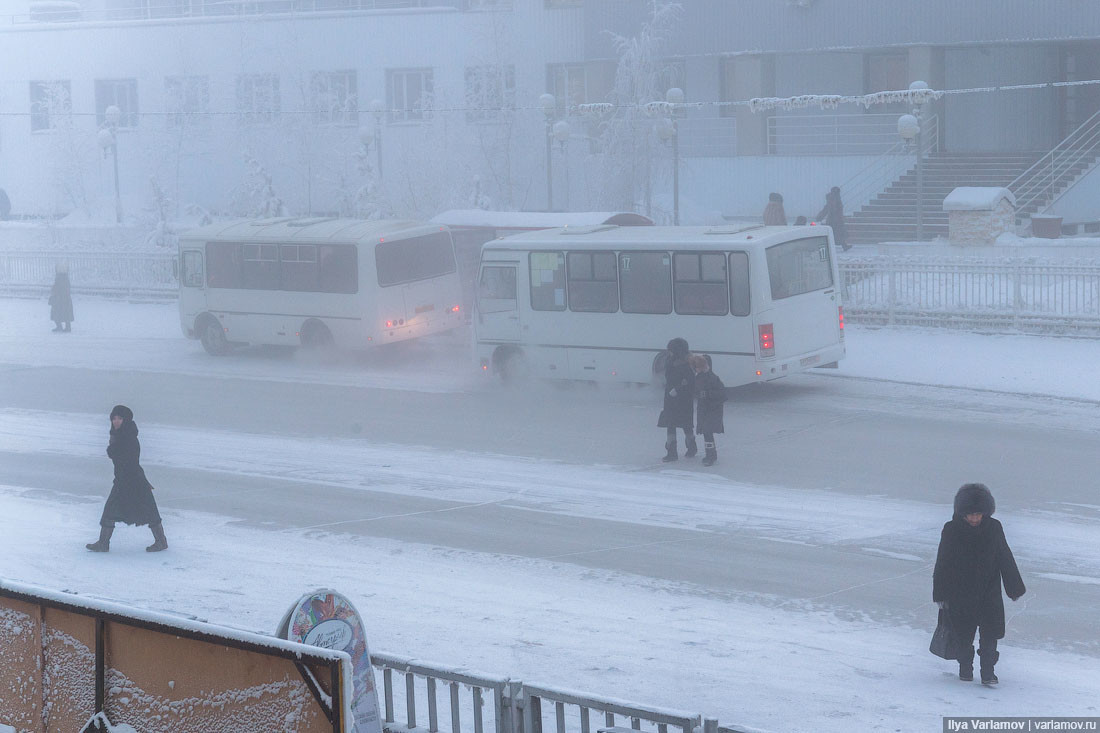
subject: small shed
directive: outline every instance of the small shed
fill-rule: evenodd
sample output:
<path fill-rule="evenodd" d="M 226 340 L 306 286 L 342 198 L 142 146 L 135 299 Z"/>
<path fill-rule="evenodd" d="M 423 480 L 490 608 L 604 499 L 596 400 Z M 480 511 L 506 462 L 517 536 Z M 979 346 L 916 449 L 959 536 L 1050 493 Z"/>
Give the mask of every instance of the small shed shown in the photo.
<path fill-rule="evenodd" d="M 949 240 L 951 244 L 963 246 L 993 244 L 1001 233 L 1015 231 L 1015 197 L 1009 189 L 1001 187 L 957 187 L 944 199 L 943 206 L 949 217 Z"/>

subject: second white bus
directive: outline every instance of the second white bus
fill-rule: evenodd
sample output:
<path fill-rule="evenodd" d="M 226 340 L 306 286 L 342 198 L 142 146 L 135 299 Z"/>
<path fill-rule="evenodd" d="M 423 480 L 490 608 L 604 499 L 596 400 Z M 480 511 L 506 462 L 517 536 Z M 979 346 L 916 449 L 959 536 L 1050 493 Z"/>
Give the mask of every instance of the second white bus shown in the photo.
<path fill-rule="evenodd" d="M 459 312 L 462 296 L 451 235 L 446 227 L 407 221 L 381 221 L 285 218 L 215 224 L 185 232 L 179 239 L 180 307 L 181 327 L 185 336 L 198 339 L 211 355 L 227 354 L 234 345 L 253 344 L 362 349 L 430 334 L 464 325 L 466 315 Z"/>
<path fill-rule="evenodd" d="M 842 307 L 830 228 L 824 227 L 633 227 L 597 226 L 531 232 L 488 242 L 482 248 L 475 317 L 476 355 L 481 369 L 508 378 L 529 375 L 546 378 L 601 381 L 650 382 L 662 378 L 666 343 L 675 336 L 687 339 L 692 351 L 711 356 L 715 372 L 730 386 L 773 380 L 814 367 L 833 366 L 845 355 Z"/>

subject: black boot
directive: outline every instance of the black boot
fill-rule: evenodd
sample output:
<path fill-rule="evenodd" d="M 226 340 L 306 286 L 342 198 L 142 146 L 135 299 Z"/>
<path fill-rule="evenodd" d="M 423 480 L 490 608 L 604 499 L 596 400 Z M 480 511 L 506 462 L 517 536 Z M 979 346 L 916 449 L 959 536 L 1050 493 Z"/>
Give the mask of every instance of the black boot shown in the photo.
<path fill-rule="evenodd" d="M 65 322 L 63 331 L 67 333 L 71 332 L 71 323 Z"/>
<path fill-rule="evenodd" d="M 55 328 L 51 330 L 54 332 L 62 332 L 63 330 L 62 326 L 60 322 L 55 322 Z"/>
<path fill-rule="evenodd" d="M 996 685 L 999 681 L 994 672 L 994 667 L 999 659 L 999 652 L 995 650 L 987 650 L 979 648 L 978 653 L 980 660 L 980 676 L 982 685 Z"/>
<path fill-rule="evenodd" d="M 965 681 L 974 681 L 973 670 L 974 649 L 972 645 L 966 650 L 961 651 L 958 658 L 959 664 L 959 679 Z"/>
<path fill-rule="evenodd" d="M 678 460 L 677 448 L 677 444 L 675 440 L 666 441 L 666 455 L 662 458 L 662 462 L 670 462 Z"/>
<path fill-rule="evenodd" d="M 695 435 L 689 434 L 685 436 L 686 450 L 684 456 L 686 458 L 692 458 L 696 456 L 698 452 L 698 447 Z"/>
<path fill-rule="evenodd" d="M 162 551 L 168 548 L 168 544 L 164 532 L 162 523 L 158 523 L 150 526 L 155 542 L 151 545 L 146 547 L 146 552 L 157 552 Z"/>
<path fill-rule="evenodd" d="M 87 549 L 94 552 L 109 552 L 109 542 L 112 537 L 114 526 L 101 526 L 98 542 L 85 544 Z"/>
<path fill-rule="evenodd" d="M 717 460 L 717 455 L 715 443 L 711 442 L 705 442 L 705 456 L 702 461 L 702 465 L 708 467 L 714 464 Z"/>

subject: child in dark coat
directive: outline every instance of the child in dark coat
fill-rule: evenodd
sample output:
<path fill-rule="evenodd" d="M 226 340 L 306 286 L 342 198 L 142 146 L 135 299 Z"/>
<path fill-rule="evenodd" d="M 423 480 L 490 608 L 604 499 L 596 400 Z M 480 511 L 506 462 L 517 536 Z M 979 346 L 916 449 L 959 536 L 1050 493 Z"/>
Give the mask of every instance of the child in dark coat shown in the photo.
<path fill-rule="evenodd" d="M 726 400 L 726 394 L 723 382 L 711 369 L 710 361 L 705 355 L 693 354 L 690 359 L 691 365 L 695 373 L 695 395 L 697 402 L 696 416 L 697 424 L 697 433 L 702 434 L 704 438 L 705 456 L 702 462 L 703 466 L 712 466 L 717 460 L 717 456 L 714 433 L 724 433 L 723 404 Z"/>

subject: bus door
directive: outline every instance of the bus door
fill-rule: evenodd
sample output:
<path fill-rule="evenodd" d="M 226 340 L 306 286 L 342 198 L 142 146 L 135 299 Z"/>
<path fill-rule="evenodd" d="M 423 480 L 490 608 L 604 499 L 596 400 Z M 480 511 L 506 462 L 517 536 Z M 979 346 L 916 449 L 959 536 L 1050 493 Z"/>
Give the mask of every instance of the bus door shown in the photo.
<path fill-rule="evenodd" d="M 521 341 L 522 332 L 517 295 L 517 278 L 518 262 L 488 261 L 482 263 L 478 279 L 477 298 L 477 328 L 479 340 L 490 341 Z"/>
<path fill-rule="evenodd" d="M 840 338 L 838 313 L 839 297 L 834 277 L 832 250 L 827 237 L 821 236 L 795 240 L 769 247 L 766 252 L 772 306 L 764 317 L 773 329 L 775 355 L 782 360 L 837 345 Z M 804 366 L 813 365 L 809 361 Z"/>

